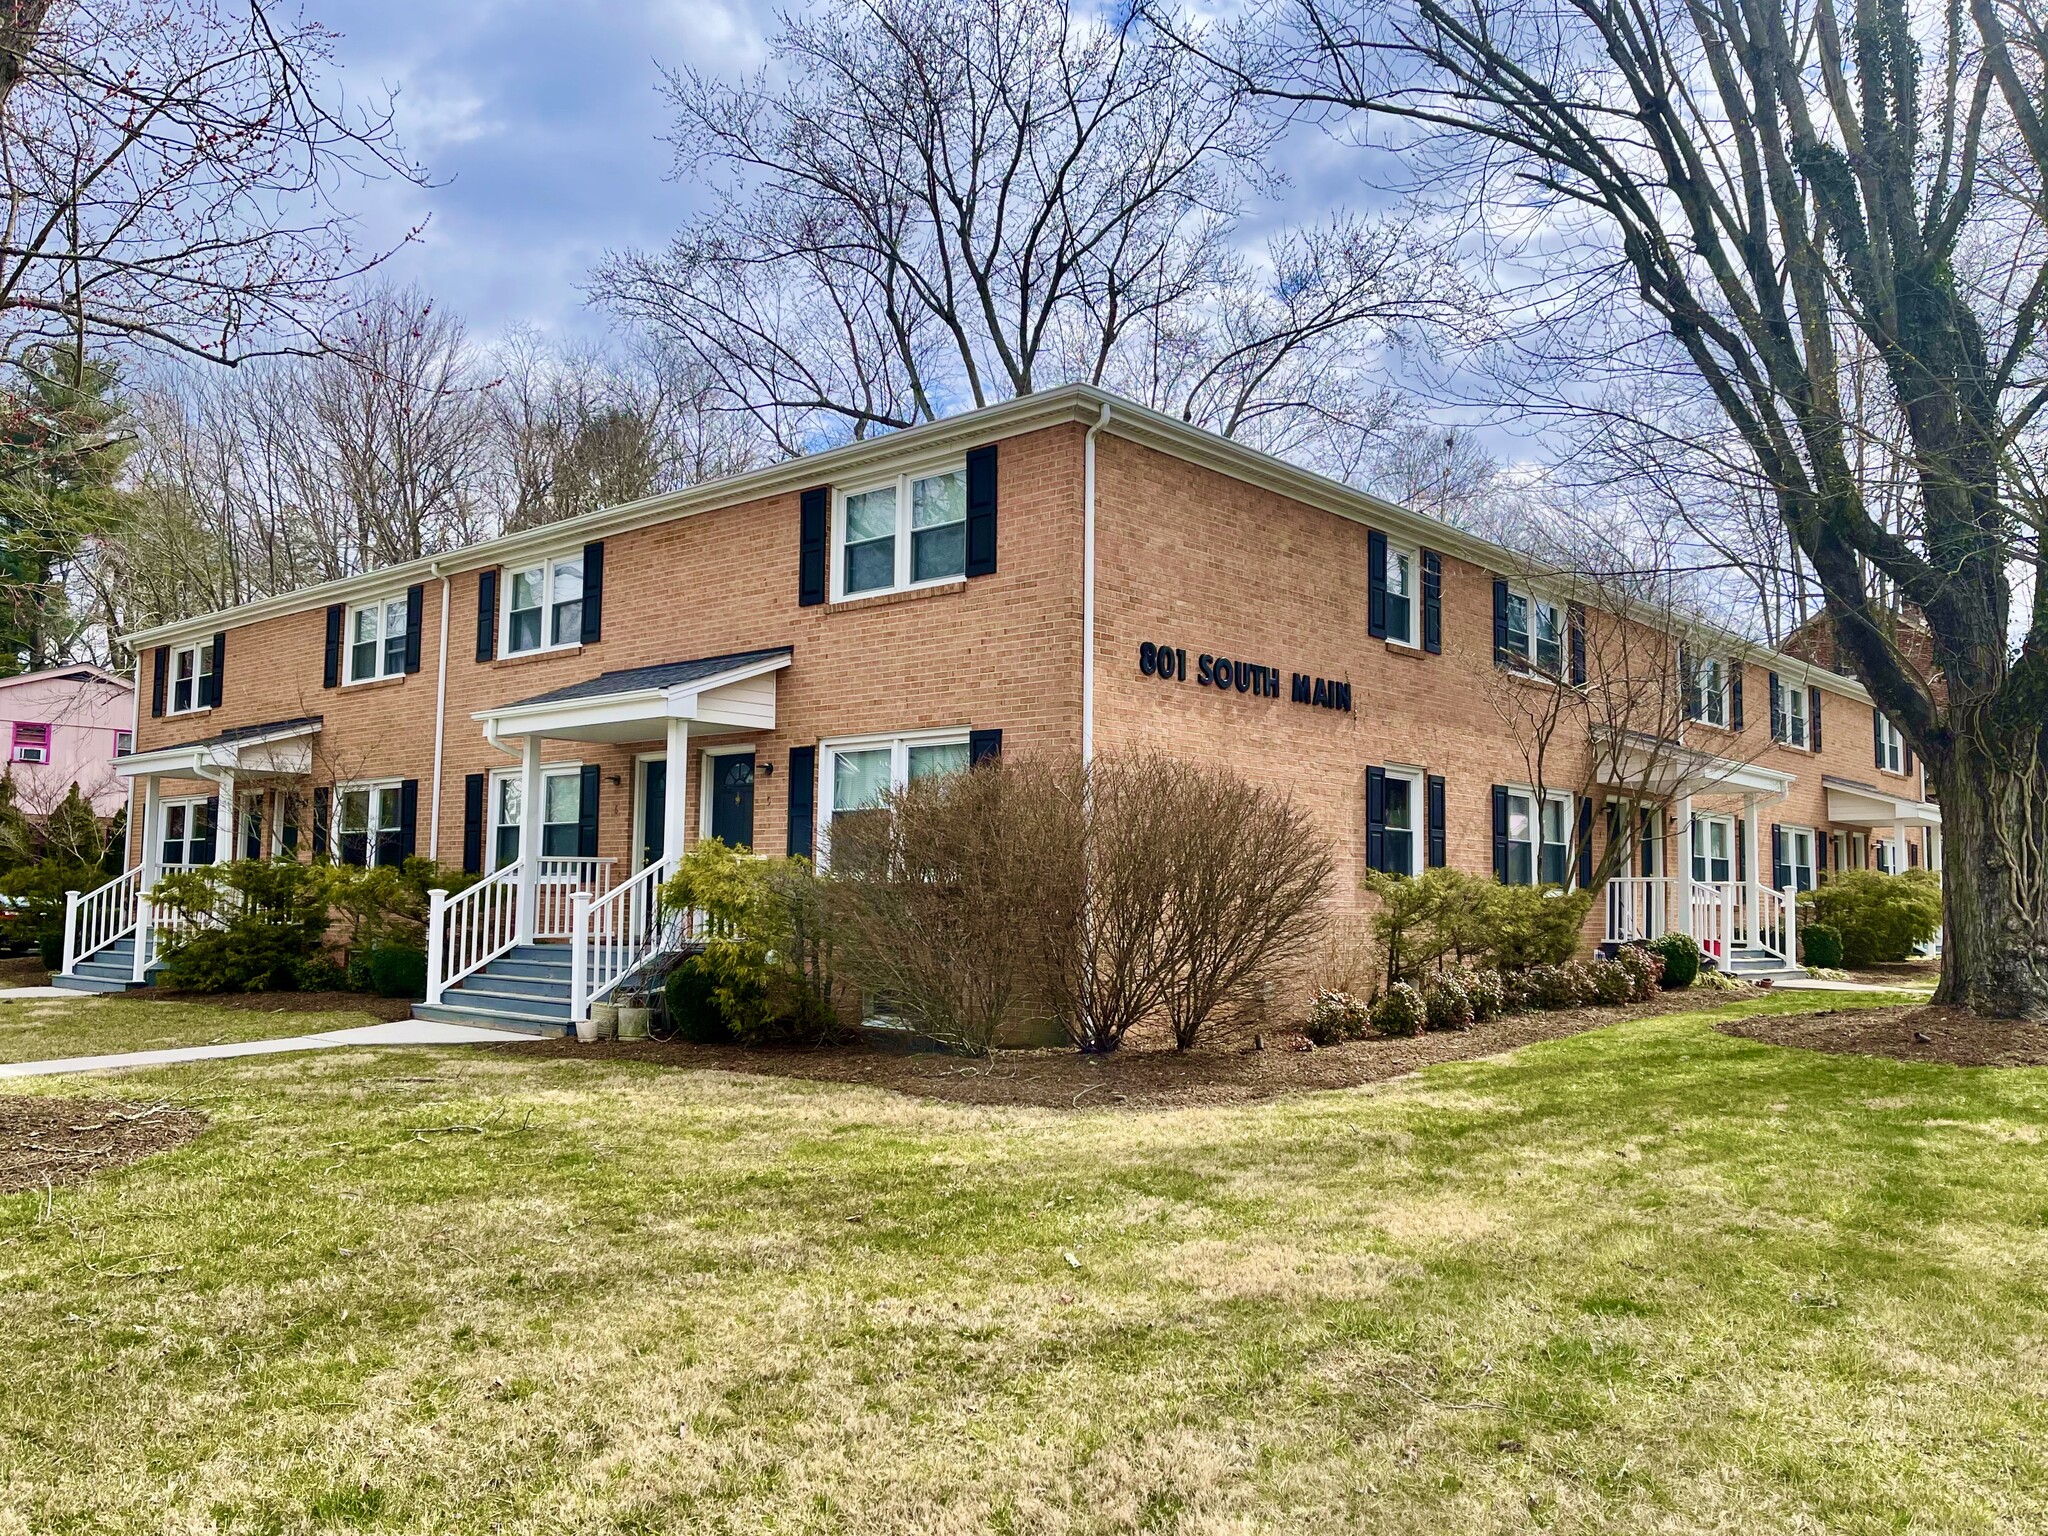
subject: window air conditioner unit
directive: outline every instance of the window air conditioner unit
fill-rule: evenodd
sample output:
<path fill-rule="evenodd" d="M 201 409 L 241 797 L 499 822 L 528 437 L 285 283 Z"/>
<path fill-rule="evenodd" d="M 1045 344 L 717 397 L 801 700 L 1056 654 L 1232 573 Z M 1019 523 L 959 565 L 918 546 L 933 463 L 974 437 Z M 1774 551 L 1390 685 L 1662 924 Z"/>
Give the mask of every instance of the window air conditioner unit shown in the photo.
<path fill-rule="evenodd" d="M 35 745 L 22 745 L 15 748 L 15 760 L 23 763 L 46 764 L 49 760 L 47 747 Z"/>

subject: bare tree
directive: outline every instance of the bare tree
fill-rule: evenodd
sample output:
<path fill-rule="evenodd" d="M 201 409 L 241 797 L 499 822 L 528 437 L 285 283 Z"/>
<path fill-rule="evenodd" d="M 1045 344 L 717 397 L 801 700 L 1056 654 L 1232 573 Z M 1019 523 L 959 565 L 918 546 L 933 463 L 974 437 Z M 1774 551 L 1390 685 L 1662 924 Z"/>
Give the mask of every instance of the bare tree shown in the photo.
<path fill-rule="evenodd" d="M 649 329 L 722 382 L 724 408 L 752 416 L 785 453 L 1080 379 L 1106 383 L 1174 414 L 1280 452 L 1355 441 L 1384 425 L 1387 403 L 1368 381 L 1372 352 L 1418 322 L 1450 318 L 1444 252 L 1411 224 L 1343 218 L 1282 234 L 1256 257 L 1234 246 L 1245 198 L 1270 184 L 1265 164 L 1275 138 L 1178 51 L 1129 21 L 1106 21 L 1052 0 L 839 0 L 785 21 L 774 41 L 777 71 L 734 84 L 688 69 L 669 73 L 679 175 L 716 178 L 721 197 L 663 251 L 614 254 L 595 272 L 593 291 L 613 312 Z"/>
<path fill-rule="evenodd" d="M 1847 14 L 1832 0 L 1801 7 L 1492 0 L 1271 0 L 1230 37 L 1188 36 L 1234 84 L 1304 111 L 1367 115 L 1518 224 L 1518 250 L 1551 279 L 1523 303 L 1583 369 L 1633 367 L 1692 384 L 1730 427 L 1815 576 L 1839 651 L 1920 754 L 1942 803 L 1949 849 L 1942 998 L 2001 1015 L 2048 1017 L 2048 597 L 2031 501 L 2014 493 L 2011 461 L 2048 404 L 2040 331 L 2048 290 L 2048 119 L 2042 85 L 2048 33 L 2034 0 L 1985 0 L 1934 10 L 1875 0 Z M 1894 643 L 1887 605 L 1894 597 L 1923 617 L 1933 650 L 1931 672 Z M 2031 612 L 2013 612 L 2015 572 L 2032 575 Z M 1903 426 L 1893 445 L 1863 433 L 1886 416 Z"/>
<path fill-rule="evenodd" d="M 366 176 L 423 177 L 396 145 L 385 103 L 345 104 L 330 84 L 335 36 L 314 21 L 283 18 L 264 0 L 9 0 L 0 9 L 0 190 L 6 201 L 0 240 L 0 354 L 12 358 L 33 342 L 66 342 L 82 355 L 115 343 L 139 343 L 225 364 L 275 351 L 318 352 L 333 342 L 327 325 L 347 307 L 347 288 L 390 252 L 357 249 L 352 219 L 333 199 L 339 184 Z"/>

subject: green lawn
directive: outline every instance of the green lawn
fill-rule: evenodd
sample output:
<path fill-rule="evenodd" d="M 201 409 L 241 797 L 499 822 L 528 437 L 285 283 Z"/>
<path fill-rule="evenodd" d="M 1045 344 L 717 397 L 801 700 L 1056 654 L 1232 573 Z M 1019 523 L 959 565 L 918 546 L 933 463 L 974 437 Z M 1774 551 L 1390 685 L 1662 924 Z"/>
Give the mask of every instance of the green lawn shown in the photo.
<path fill-rule="evenodd" d="M 189 1102 L 214 1118 L 198 1143 L 79 1188 L 0 1199 L 0 1531 L 927 1532 L 2039 1531 L 2047 1523 L 2048 1071 L 1964 1070 L 1797 1053 L 1720 1035 L 1697 1013 L 1633 1023 L 1368 1089 L 1217 1111 L 1067 1114 L 958 1108 L 855 1088 L 478 1051 L 345 1051 L 246 1060 L 116 1079 L 124 1096 Z M 109 1082 L 53 1080 L 4 1091 L 104 1094 Z M 1840 1006 L 1841 995 L 1735 1006 Z"/>
<path fill-rule="evenodd" d="M 366 1014 L 327 1012 L 261 1012 L 183 1003 L 126 1000 L 109 996 L 0 1002 L 0 1063 L 52 1059 L 267 1039 L 323 1032 L 377 1022 Z"/>

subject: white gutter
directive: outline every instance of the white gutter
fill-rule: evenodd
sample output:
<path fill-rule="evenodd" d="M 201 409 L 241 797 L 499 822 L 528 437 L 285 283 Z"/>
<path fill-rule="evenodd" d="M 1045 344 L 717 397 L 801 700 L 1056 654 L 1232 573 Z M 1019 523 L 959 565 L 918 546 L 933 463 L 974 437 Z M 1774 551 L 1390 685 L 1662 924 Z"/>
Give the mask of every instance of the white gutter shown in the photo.
<path fill-rule="evenodd" d="M 450 594 L 450 578 L 440 570 L 438 560 L 429 563 L 429 573 L 440 580 L 439 646 L 437 660 L 437 691 L 434 729 L 433 778 L 430 808 L 429 858 L 438 863 L 443 770 Z"/>
<path fill-rule="evenodd" d="M 1084 501 L 1083 596 L 1081 754 L 1084 769 L 1092 764 L 1094 754 L 1096 585 L 1096 436 L 1111 421 L 1112 402 L 1103 400 L 1098 418 L 1086 433 L 1084 441 Z"/>

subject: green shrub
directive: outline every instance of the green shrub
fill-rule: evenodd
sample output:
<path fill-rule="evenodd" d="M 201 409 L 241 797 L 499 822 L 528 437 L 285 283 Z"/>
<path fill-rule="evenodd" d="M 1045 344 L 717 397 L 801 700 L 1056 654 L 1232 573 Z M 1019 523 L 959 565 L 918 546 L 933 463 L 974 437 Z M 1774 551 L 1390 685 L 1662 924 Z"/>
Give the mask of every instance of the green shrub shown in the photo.
<path fill-rule="evenodd" d="M 1943 922 L 1940 880 L 1927 870 L 1910 870 L 1895 876 L 1869 871 L 1850 871 L 1834 875 L 1828 882 L 1799 896 L 1803 923 L 1833 928 L 1841 936 L 1841 963 L 1851 968 L 1907 960 L 1916 946 L 1931 940 Z"/>
<path fill-rule="evenodd" d="M 107 874 L 98 867 L 64 859 L 47 858 L 11 869 L 0 877 L 0 892 L 17 899 L 25 913 L 19 921 L 22 939 L 36 944 L 45 968 L 54 972 L 61 964 L 67 890 L 92 891 L 107 881 Z"/>
<path fill-rule="evenodd" d="M 1324 990 L 1316 992 L 1301 1031 L 1310 1041 L 1319 1046 L 1330 1046 L 1363 1037 L 1369 1026 L 1368 1010 L 1354 995 L 1343 991 Z"/>
<path fill-rule="evenodd" d="M 1416 878 L 1369 873 L 1363 883 L 1380 901 L 1373 918 L 1373 933 L 1387 954 L 1387 981 L 1418 980 L 1445 959 L 1485 968 L 1515 971 L 1537 964 L 1562 964 L 1577 952 L 1593 897 L 1590 892 L 1564 892 L 1555 887 L 1505 886 L 1488 877 L 1435 868 Z"/>
<path fill-rule="evenodd" d="M 1499 1015 L 1507 1005 L 1501 972 L 1491 969 L 1472 970 L 1466 969 L 1458 973 L 1472 1006 L 1474 1021 L 1483 1023 Z"/>
<path fill-rule="evenodd" d="M 1801 932 L 1803 962 L 1809 967 L 1835 969 L 1842 967 L 1844 956 L 1843 938 L 1839 930 L 1829 924 L 1816 922 L 1804 927 Z"/>
<path fill-rule="evenodd" d="M 1664 961 L 1660 984 L 1666 990 L 1678 990 L 1691 986 L 1699 976 L 1703 959 L 1701 948 L 1692 936 L 1679 932 L 1671 932 L 1643 946 Z"/>
<path fill-rule="evenodd" d="M 671 970 L 664 986 L 668 1025 L 675 1037 L 691 1043 L 713 1044 L 731 1041 L 732 1034 L 723 1014 L 714 999 L 715 982 L 708 969 L 693 955 Z"/>
<path fill-rule="evenodd" d="M 1528 1005 L 1545 1010 L 1559 1010 L 1575 1007 L 1591 1000 L 1591 980 L 1585 968 L 1572 961 L 1559 964 L 1537 964 L 1521 973 Z"/>
<path fill-rule="evenodd" d="M 427 956 L 423 950 L 399 945 L 384 945 L 372 951 L 368 960 L 372 988 L 380 997 L 423 999 L 426 993 L 427 977 Z"/>
<path fill-rule="evenodd" d="M 300 967 L 306 962 L 309 940 L 303 929 L 289 922 L 263 917 L 238 918 L 222 928 L 201 930 L 184 937 L 168 954 L 158 983 L 166 988 L 205 993 L 279 991 L 298 990 Z"/>
<path fill-rule="evenodd" d="M 1442 974 L 1423 989 L 1427 1029 L 1431 1031 L 1461 1031 L 1470 1027 L 1475 1021 L 1475 1008 L 1469 992 L 1459 977 L 1452 974 Z"/>
<path fill-rule="evenodd" d="M 709 930 L 701 953 L 694 958 L 695 971 L 731 1039 L 749 1045 L 822 1043 L 843 1030 L 832 1001 L 831 953 L 817 878 L 806 859 L 759 860 L 713 838 L 704 840 L 683 857 L 661 893 L 668 909 L 702 912 Z"/>
<path fill-rule="evenodd" d="M 1613 961 L 1625 971 L 1630 981 L 1630 1001 L 1648 1002 L 1658 994 L 1664 969 L 1663 958 L 1641 944 L 1626 944 L 1618 948 Z"/>
<path fill-rule="evenodd" d="M 1592 1001 L 1607 1006 L 1616 1006 L 1628 1003 L 1635 998 L 1637 985 L 1634 973 L 1627 967 L 1615 960 L 1602 959 L 1591 962 L 1588 968 Z"/>
<path fill-rule="evenodd" d="M 299 961 L 293 971 L 293 989 L 304 992 L 329 992 L 345 990 L 347 986 L 347 972 L 322 952 Z"/>
<path fill-rule="evenodd" d="M 1539 964 L 1565 964 L 1579 949 L 1593 894 L 1583 891 L 1564 893 L 1553 887 L 1496 886 L 1482 915 L 1486 925 L 1483 958 L 1497 968 L 1512 971 Z"/>
<path fill-rule="evenodd" d="M 188 923 L 167 945 L 162 983 L 169 988 L 204 992 L 292 990 L 298 987 L 302 965 L 320 955 L 329 918 L 326 871 L 289 859 L 239 861 L 165 875 L 153 894 L 158 906 L 185 913 Z"/>
<path fill-rule="evenodd" d="M 1385 1037 L 1413 1037 L 1421 1034 L 1427 1025 L 1427 1008 L 1421 992 L 1412 984 L 1401 982 L 1393 985 L 1370 1006 L 1369 1017 L 1372 1030 Z"/>
<path fill-rule="evenodd" d="M 63 962 L 64 937 L 61 927 L 56 931 L 43 930 L 37 938 L 38 956 L 44 969 L 54 974 L 59 971 Z"/>

